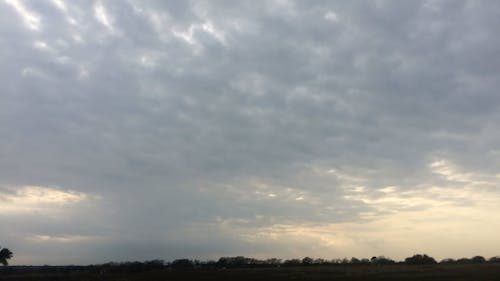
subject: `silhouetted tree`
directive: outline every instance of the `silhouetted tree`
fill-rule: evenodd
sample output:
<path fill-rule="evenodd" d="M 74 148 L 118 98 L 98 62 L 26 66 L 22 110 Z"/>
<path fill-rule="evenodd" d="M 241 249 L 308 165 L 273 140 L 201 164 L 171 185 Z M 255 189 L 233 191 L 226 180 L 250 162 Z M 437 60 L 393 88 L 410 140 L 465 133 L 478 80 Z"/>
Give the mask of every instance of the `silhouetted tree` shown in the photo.
<path fill-rule="evenodd" d="M 456 260 L 452 258 L 446 258 L 442 260 L 441 259 L 440 263 L 445 264 L 452 264 L 456 263 Z"/>
<path fill-rule="evenodd" d="M 395 261 L 391 259 L 384 256 L 381 256 L 377 257 L 372 257 L 371 260 L 372 263 L 378 265 L 384 265 L 395 264 Z"/>
<path fill-rule="evenodd" d="M 226 267 L 228 268 L 249 267 L 254 267 L 260 265 L 266 265 L 266 262 L 264 261 L 252 258 L 248 258 L 243 256 L 238 256 L 234 257 L 222 257 L 217 261 L 216 266 L 222 268 Z"/>
<path fill-rule="evenodd" d="M 467 264 L 472 262 L 471 259 L 467 258 L 459 258 L 461 259 L 457 259 L 456 262 L 458 264 Z"/>
<path fill-rule="evenodd" d="M 317 265 L 321 265 L 328 264 L 328 261 L 322 258 L 317 258 L 313 260 L 313 264 Z"/>
<path fill-rule="evenodd" d="M 474 263 L 485 263 L 486 261 L 486 259 L 484 257 L 480 256 L 473 256 L 475 257 L 471 258 L 471 262 Z"/>
<path fill-rule="evenodd" d="M 369 265 L 370 264 L 370 260 L 367 258 L 363 258 L 361 259 L 359 264 L 365 265 Z"/>
<path fill-rule="evenodd" d="M 6 266 L 8 265 L 8 261 L 7 260 L 12 258 L 13 257 L 13 253 L 8 249 L 7 248 L 3 248 L 3 250 L 0 246 L 0 263 Z"/>
<path fill-rule="evenodd" d="M 268 258 L 270 259 L 266 259 L 265 262 L 266 265 L 275 266 L 279 266 L 281 264 L 282 260 L 277 258 Z"/>
<path fill-rule="evenodd" d="M 144 265 L 148 270 L 156 269 L 160 269 L 164 267 L 165 263 L 163 260 L 157 259 L 155 260 L 146 261 L 145 260 Z"/>
<path fill-rule="evenodd" d="M 352 257 L 349 262 L 349 263 L 354 265 L 362 263 L 361 262 L 361 260 L 357 259 L 359 258 L 353 257 Z"/>
<path fill-rule="evenodd" d="M 488 262 L 493 263 L 500 263 L 500 256 L 494 256 L 496 257 L 491 257 L 488 261 Z"/>
<path fill-rule="evenodd" d="M 305 265 L 312 265 L 314 260 L 312 258 L 308 257 L 304 257 L 302 260 L 302 264 Z"/>
<path fill-rule="evenodd" d="M 350 260 L 346 258 L 342 258 L 344 259 L 341 259 L 340 263 L 344 265 L 346 265 L 350 263 Z"/>
<path fill-rule="evenodd" d="M 417 254 L 407 258 L 406 257 L 405 261 L 406 264 L 415 265 L 436 264 L 437 263 L 435 259 L 425 254 L 421 255 L 422 254 Z"/>
<path fill-rule="evenodd" d="M 288 266 L 297 266 L 301 265 L 301 260 L 297 259 L 289 259 L 284 261 L 283 265 Z"/>
<path fill-rule="evenodd" d="M 194 268 L 194 264 L 192 260 L 188 259 L 176 259 L 171 263 L 171 267 L 174 269 L 190 269 Z"/>

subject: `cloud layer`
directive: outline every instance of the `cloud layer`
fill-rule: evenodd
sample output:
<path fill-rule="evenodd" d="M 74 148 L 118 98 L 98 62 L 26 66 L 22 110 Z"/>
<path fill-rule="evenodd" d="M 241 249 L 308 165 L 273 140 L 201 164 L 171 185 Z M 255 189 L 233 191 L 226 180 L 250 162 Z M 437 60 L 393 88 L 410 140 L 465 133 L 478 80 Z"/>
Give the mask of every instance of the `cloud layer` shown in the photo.
<path fill-rule="evenodd" d="M 317 257 L 369 256 L 386 254 L 398 259 L 422 250 L 439 258 L 475 255 L 496 255 L 491 246 L 500 227 L 498 220 L 499 147 L 500 65 L 496 27 L 500 24 L 500 4 L 495 1 L 348 2 L 314 1 L 203 2 L 199 1 L 31 1 L 7 0 L 0 3 L 0 81 L 0 223 L 0 242 L 15 253 L 17 264 L 97 263 L 112 260 L 191 257 L 214 258 L 223 255 L 295 257 L 305 254 Z"/>

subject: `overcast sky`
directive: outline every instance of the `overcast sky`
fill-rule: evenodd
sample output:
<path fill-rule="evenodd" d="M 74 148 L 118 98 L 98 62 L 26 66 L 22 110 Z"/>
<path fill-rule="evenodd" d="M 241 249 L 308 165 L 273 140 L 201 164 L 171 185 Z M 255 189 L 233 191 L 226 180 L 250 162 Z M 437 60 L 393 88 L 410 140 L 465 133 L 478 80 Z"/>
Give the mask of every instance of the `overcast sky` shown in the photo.
<path fill-rule="evenodd" d="M 131 0 L 124 1 L 0 0 L 0 245 L 14 251 L 13 264 L 85 264 L 112 261 L 187 258 L 208 259 L 236 255 L 255 257 L 300 258 L 306 256 L 329 258 L 387 256 L 400 260 L 415 253 L 426 253 L 438 259 L 497 255 L 500 226 L 500 47 L 500 1 L 153 1 Z"/>

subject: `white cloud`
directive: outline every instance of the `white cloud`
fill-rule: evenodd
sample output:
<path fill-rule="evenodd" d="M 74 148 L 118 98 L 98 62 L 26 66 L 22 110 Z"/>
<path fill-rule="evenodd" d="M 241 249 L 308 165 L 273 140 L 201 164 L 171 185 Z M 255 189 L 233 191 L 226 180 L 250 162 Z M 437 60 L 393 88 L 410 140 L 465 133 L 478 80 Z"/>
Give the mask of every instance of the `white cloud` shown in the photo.
<path fill-rule="evenodd" d="M 111 31 L 113 30 L 113 19 L 106 9 L 102 2 L 99 1 L 94 4 L 94 15 L 97 20 Z"/>
<path fill-rule="evenodd" d="M 223 47 L 227 44 L 225 35 L 223 31 L 215 27 L 211 21 L 207 21 L 200 23 L 191 23 L 188 28 L 183 28 L 175 27 L 171 29 L 172 35 L 184 41 L 192 46 L 195 54 L 199 54 L 204 48 L 206 43 L 203 38 L 201 38 L 200 33 L 205 33 L 219 42 Z"/>
<path fill-rule="evenodd" d="M 213 23 L 209 21 L 205 21 L 201 26 L 201 29 L 208 33 L 218 40 L 221 44 L 226 45 L 226 39 L 223 31 L 220 30 L 214 27 Z"/>
<path fill-rule="evenodd" d="M 488 175 L 476 172 L 466 172 L 462 171 L 455 165 L 449 161 L 445 160 L 438 160 L 433 162 L 429 165 L 433 173 L 437 174 L 449 181 L 465 183 L 465 184 L 478 186 L 483 185 L 494 185 L 498 182 L 492 182 L 491 183 L 493 176 Z"/>
<path fill-rule="evenodd" d="M 327 20 L 335 22 L 339 21 L 338 15 L 333 11 L 327 11 L 329 12 L 325 13 L 324 18 Z"/>
<path fill-rule="evenodd" d="M 31 11 L 26 8 L 22 1 L 18 0 L 5 0 L 6 3 L 12 6 L 21 17 L 28 28 L 36 31 L 40 29 L 41 20 L 39 15 Z"/>
<path fill-rule="evenodd" d="M 197 26 L 195 25 L 190 25 L 186 30 L 182 30 L 172 29 L 172 31 L 173 35 L 183 40 L 191 45 L 194 45 L 196 42 L 194 37 L 194 33 L 197 28 Z"/>
<path fill-rule="evenodd" d="M 100 237 L 96 236 L 70 235 L 63 235 L 57 236 L 47 235 L 37 234 L 39 235 L 34 235 L 27 238 L 27 240 L 37 243 L 79 243 L 87 241 L 92 240 L 100 239 Z"/>
<path fill-rule="evenodd" d="M 62 0 L 52 0 L 52 3 L 59 9 L 64 12 L 68 11 L 67 10 L 67 7 L 64 1 Z"/>

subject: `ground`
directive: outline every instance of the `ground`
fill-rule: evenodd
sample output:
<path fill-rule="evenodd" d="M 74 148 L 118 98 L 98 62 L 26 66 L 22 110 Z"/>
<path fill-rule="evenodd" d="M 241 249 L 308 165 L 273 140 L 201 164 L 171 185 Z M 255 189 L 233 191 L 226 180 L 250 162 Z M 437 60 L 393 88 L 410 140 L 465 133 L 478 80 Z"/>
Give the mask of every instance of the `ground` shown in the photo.
<path fill-rule="evenodd" d="M 207 270 L 188 270 L 184 271 L 167 269 L 138 273 L 113 273 L 72 271 L 64 273 L 17 272 L 5 273 L 0 274 L 0 281 L 45 281 L 52 280 L 77 281 L 108 280 L 119 281 L 194 280 L 269 280 L 277 281 L 284 280 L 308 280 L 312 281 L 327 280 L 354 281 L 361 280 L 365 281 L 376 280 L 415 280 L 424 281 L 435 280 L 444 281 L 448 280 L 461 281 L 475 280 L 487 281 L 500 280 L 500 264 L 466 264 L 464 265 L 443 265 L 421 266 L 396 265 L 378 266 L 323 266 L 241 269 Z"/>

